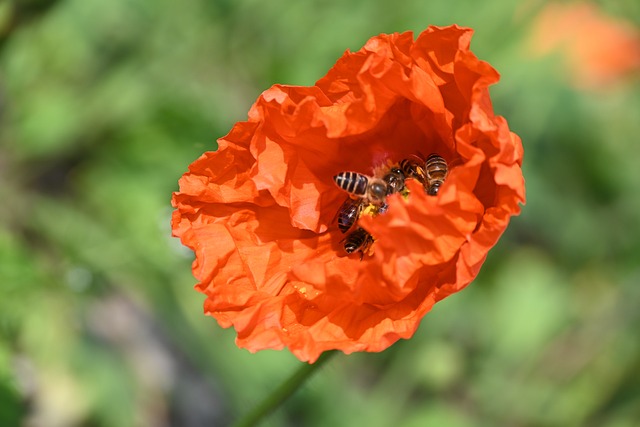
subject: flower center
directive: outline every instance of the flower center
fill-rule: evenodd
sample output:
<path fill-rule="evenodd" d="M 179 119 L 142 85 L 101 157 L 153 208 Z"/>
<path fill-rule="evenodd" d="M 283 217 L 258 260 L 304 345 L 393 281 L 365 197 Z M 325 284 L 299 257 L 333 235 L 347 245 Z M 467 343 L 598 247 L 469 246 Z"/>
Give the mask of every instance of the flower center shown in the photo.
<path fill-rule="evenodd" d="M 407 180 L 414 179 L 421 183 L 426 194 L 433 196 L 437 195 L 448 174 L 448 166 L 446 160 L 435 152 L 424 159 L 418 155 L 413 155 L 396 163 L 390 163 L 386 166 L 375 168 L 375 174 L 371 176 L 351 171 L 343 171 L 333 177 L 334 181 L 338 187 L 349 195 L 336 214 L 339 230 L 347 236 L 341 241 L 346 254 L 360 253 L 360 260 L 366 255 L 372 255 L 375 238 L 363 228 L 357 226 L 358 219 L 365 214 L 374 217 L 387 211 L 386 197 L 395 193 L 399 193 L 406 199 L 410 194 L 405 184 Z"/>

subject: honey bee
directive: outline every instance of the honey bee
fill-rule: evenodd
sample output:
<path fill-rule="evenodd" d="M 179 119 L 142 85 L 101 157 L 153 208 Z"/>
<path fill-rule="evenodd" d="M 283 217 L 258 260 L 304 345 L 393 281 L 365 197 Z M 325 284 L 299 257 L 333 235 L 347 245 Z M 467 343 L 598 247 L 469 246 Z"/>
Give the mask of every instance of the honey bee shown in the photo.
<path fill-rule="evenodd" d="M 411 157 L 413 158 L 407 158 L 402 160 L 399 165 L 406 178 L 411 178 L 415 179 L 421 183 L 425 186 L 427 185 L 427 175 L 425 170 L 422 164 L 424 163 L 422 159 L 416 156 Z"/>
<path fill-rule="evenodd" d="M 336 174 L 333 178 L 338 187 L 353 196 L 361 198 L 368 202 L 375 204 L 380 204 L 384 203 L 387 192 L 387 185 L 384 180 L 367 176 L 356 172 L 347 171 Z"/>
<path fill-rule="evenodd" d="M 360 253 L 360 260 L 364 257 L 365 253 L 369 253 L 369 250 L 374 241 L 373 237 L 363 228 L 359 227 L 347 236 L 344 240 L 344 249 L 347 254 L 351 254 L 357 251 L 361 252 Z"/>
<path fill-rule="evenodd" d="M 395 193 L 402 192 L 405 187 L 405 175 L 402 169 L 398 167 L 392 167 L 386 175 L 382 178 L 387 186 L 387 190 L 386 194 L 389 195 Z"/>
<path fill-rule="evenodd" d="M 351 229 L 356 222 L 360 215 L 362 211 L 364 204 L 362 199 L 353 199 L 349 196 L 341 206 L 338 211 L 336 215 L 339 229 L 342 233 L 345 233 Z"/>
<path fill-rule="evenodd" d="M 361 215 L 375 216 L 385 213 L 388 208 L 386 201 L 387 195 L 404 191 L 405 187 L 405 173 L 401 167 L 393 166 L 381 177 L 370 177 L 366 175 L 349 171 L 341 172 L 333 177 L 337 186 L 349 194 L 350 196 L 341 206 L 337 213 L 338 227 L 342 233 L 346 233 L 354 227 Z M 348 255 L 359 251 L 361 261 L 365 254 L 369 255 L 373 253 L 372 246 L 375 240 L 372 235 L 362 228 L 358 227 L 342 240 L 344 249 Z"/>
<path fill-rule="evenodd" d="M 427 194 L 433 196 L 437 195 L 441 186 L 444 182 L 448 173 L 448 166 L 446 160 L 436 153 L 432 153 L 427 158 L 425 162 L 426 180 L 426 186 Z"/>

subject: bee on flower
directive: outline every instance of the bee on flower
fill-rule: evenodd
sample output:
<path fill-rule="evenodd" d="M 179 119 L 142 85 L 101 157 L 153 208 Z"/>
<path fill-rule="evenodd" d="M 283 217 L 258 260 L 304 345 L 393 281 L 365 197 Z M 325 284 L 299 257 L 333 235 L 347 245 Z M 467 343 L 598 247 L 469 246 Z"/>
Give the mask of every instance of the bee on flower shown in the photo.
<path fill-rule="evenodd" d="M 493 113 L 488 89 L 500 76 L 489 64 L 478 59 L 469 48 L 472 30 L 455 26 L 430 27 L 415 38 L 411 32 L 375 36 L 356 52 L 347 51 L 328 72 L 312 87 L 276 85 L 262 93 L 250 110 L 248 120 L 236 123 L 229 134 L 219 139 L 219 150 L 205 153 L 190 165 L 173 197 L 172 233 L 196 253 L 193 268 L 197 290 L 205 294 L 204 310 L 223 327 L 235 327 L 237 345 L 250 351 L 288 348 L 298 359 L 312 363 L 326 350 L 378 352 L 400 339 L 409 339 L 434 303 L 466 287 L 477 275 L 483 261 L 525 199 L 521 139 L 510 130 L 505 119 Z M 425 158 L 417 153 L 435 153 Z"/>
<path fill-rule="evenodd" d="M 332 178 L 338 187 L 348 193 L 349 197 L 341 206 L 336 214 L 339 230 L 344 233 L 348 232 L 357 222 L 360 216 L 364 214 L 374 217 L 380 214 L 384 214 L 388 208 L 385 197 L 397 193 L 402 193 L 406 198 L 409 194 L 405 186 L 406 179 L 415 179 L 423 185 L 426 194 L 436 196 L 448 173 L 448 166 L 446 160 L 436 153 L 431 153 L 424 162 L 417 155 L 412 159 L 404 159 L 398 164 L 394 164 L 388 168 L 378 168 L 380 173 L 373 177 L 355 172 L 340 172 Z M 343 239 L 345 253 L 351 254 L 358 250 L 361 261 L 365 253 L 372 256 L 374 239 L 365 229 L 359 228 Z"/>

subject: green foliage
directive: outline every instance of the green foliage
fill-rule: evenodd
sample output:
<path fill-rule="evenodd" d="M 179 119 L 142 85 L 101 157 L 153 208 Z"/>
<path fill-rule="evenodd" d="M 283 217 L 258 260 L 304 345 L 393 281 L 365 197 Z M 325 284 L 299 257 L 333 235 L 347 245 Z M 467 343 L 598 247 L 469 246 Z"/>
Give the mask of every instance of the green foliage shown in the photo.
<path fill-rule="evenodd" d="M 530 48 L 531 21 L 545 2 L 407 2 L 314 0 L 305 2 L 230 0 L 179 2 L 167 0 L 17 0 L 0 3 L 0 193 L 4 206 L 0 211 L 0 425 L 104 426 L 225 425 L 265 396 L 298 365 L 288 352 L 263 352 L 253 356 L 233 346 L 234 334 L 201 315 L 202 297 L 192 290 L 191 254 L 170 237 L 170 195 L 187 166 L 241 119 L 260 92 L 275 83 L 310 85 L 320 78 L 347 48 L 355 50 L 374 34 L 456 23 L 474 27 L 473 52 L 499 69 L 503 80 L 492 90 L 496 110 L 523 139 L 528 202 L 491 254 L 478 280 L 464 291 L 438 304 L 412 340 L 398 343 L 384 353 L 338 356 L 264 425 L 473 426 L 518 425 L 547 426 L 635 426 L 640 418 L 639 266 L 640 238 L 638 183 L 640 89 L 637 80 L 623 80 L 598 91 L 576 89 L 560 58 L 532 56 Z M 637 1 L 601 2 L 608 12 L 639 24 Z"/>

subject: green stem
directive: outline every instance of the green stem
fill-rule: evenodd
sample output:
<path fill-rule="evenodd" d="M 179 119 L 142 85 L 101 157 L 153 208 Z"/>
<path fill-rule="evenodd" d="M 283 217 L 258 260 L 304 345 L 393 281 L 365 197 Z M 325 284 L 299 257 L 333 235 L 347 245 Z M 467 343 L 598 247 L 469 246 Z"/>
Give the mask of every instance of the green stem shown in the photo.
<path fill-rule="evenodd" d="M 271 394 L 250 412 L 233 425 L 233 427 L 250 427 L 255 426 L 283 403 L 294 393 L 295 393 L 306 380 L 337 352 L 335 351 L 329 351 L 322 354 L 314 364 L 305 364 L 298 369 L 292 376 L 283 383 Z"/>

